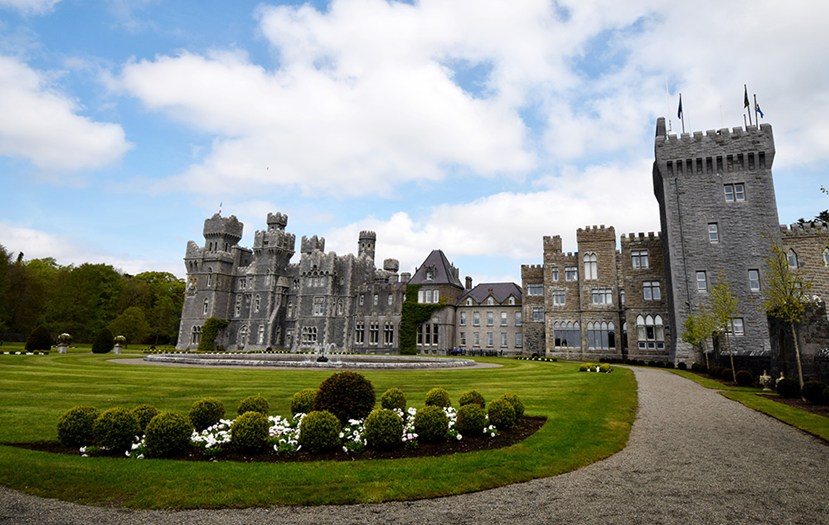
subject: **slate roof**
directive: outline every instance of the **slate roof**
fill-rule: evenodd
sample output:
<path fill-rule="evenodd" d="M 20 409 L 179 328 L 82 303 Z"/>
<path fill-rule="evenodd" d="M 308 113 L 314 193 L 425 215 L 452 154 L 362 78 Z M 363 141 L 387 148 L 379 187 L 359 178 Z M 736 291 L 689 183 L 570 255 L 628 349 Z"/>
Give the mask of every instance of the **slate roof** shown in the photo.
<path fill-rule="evenodd" d="M 481 283 L 464 293 L 459 300 L 459 304 L 464 304 L 467 298 L 471 297 L 476 304 L 481 304 L 485 302 L 488 296 L 492 296 L 497 304 L 504 304 L 511 295 L 516 298 L 516 304 L 520 305 L 522 301 L 522 288 L 513 282 L 501 282 L 499 283 Z"/>
<path fill-rule="evenodd" d="M 447 284 L 461 288 L 463 287 L 458 276 L 458 271 L 448 260 L 442 250 L 433 250 L 411 278 L 409 282 L 417 285 L 429 284 L 436 285 L 443 284 Z M 434 274 L 430 280 L 426 278 L 428 269 L 434 270 Z"/>

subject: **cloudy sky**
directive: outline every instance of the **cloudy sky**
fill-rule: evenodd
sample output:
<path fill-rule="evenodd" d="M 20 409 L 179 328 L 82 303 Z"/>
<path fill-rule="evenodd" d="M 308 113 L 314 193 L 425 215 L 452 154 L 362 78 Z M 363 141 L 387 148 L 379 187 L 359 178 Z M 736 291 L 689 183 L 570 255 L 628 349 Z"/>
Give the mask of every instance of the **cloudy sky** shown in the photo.
<path fill-rule="evenodd" d="M 664 115 L 678 133 L 677 101 L 682 92 L 686 132 L 744 125 L 743 84 L 754 94 L 774 131 L 777 153 L 773 166 L 781 224 L 812 217 L 829 205 L 819 186 L 829 184 L 829 2 L 776 0 L 668 2 L 660 0 L 462 0 L 293 2 L 120 0 L 0 0 L 0 244 L 28 259 L 54 256 L 59 264 L 108 263 L 130 274 L 156 269 L 184 276 L 183 256 L 188 239 L 202 243 L 203 220 L 217 212 L 236 215 L 246 225 L 242 245 L 251 246 L 254 230 L 264 229 L 267 212 L 288 213 L 288 230 L 300 236 L 323 235 L 328 252 L 355 253 L 360 230 L 376 230 L 378 267 L 384 258 L 398 258 L 402 271 L 412 271 L 436 247 L 475 281 L 520 281 L 520 265 L 541 263 L 542 236 L 560 234 L 566 251 L 575 250 L 575 229 L 591 224 L 615 225 L 617 233 L 659 231 L 658 208 L 650 186 L 655 119 Z"/>

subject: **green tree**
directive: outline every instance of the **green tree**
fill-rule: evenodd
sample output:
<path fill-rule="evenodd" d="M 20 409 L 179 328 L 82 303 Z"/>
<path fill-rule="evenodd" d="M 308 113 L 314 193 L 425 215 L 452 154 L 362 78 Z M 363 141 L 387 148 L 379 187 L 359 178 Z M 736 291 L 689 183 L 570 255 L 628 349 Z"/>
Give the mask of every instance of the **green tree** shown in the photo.
<path fill-rule="evenodd" d="M 134 280 L 144 283 L 150 289 L 150 302 L 145 314 L 150 327 L 149 337 L 153 339 L 156 344 L 173 342 L 177 339 L 181 313 L 183 306 L 185 287 L 184 281 L 169 273 L 163 272 L 144 272 L 135 276 Z"/>
<path fill-rule="evenodd" d="M 21 253 L 14 264 L 10 265 L 8 269 L 6 294 L 7 300 L 7 323 L 9 331 L 20 334 L 30 333 L 38 324 L 45 324 L 45 313 L 54 291 L 55 284 L 59 279 L 62 271 L 53 258 L 37 259 L 25 262 Z M 57 333 L 52 327 L 47 327 Z"/>
<path fill-rule="evenodd" d="M 789 325 L 792 331 L 798 377 L 801 389 L 804 383 L 799 343 L 799 332 L 798 328 L 810 299 L 809 292 L 812 286 L 811 282 L 805 278 L 800 269 L 792 267 L 786 252 L 780 244 L 774 243 L 771 247 L 770 255 L 766 258 L 767 271 L 765 275 L 764 292 L 764 307 L 768 315 L 781 320 Z"/>
<path fill-rule="evenodd" d="M 92 345 L 92 352 L 98 354 L 108 353 L 110 351 L 114 348 L 114 338 L 112 332 L 107 328 L 103 328 L 98 334 Z"/>
<path fill-rule="evenodd" d="M 8 294 L 8 280 L 9 268 L 11 265 L 11 255 L 2 244 L 0 246 L 0 334 L 5 333 L 8 329 L 8 324 L 10 316 L 9 302 L 10 298 Z M 2 341 L 2 335 L 0 335 L 0 341 Z"/>
<path fill-rule="evenodd" d="M 689 314 L 686 318 L 683 328 L 682 340 L 687 343 L 693 346 L 702 353 L 705 359 L 706 369 L 710 366 L 708 358 L 707 346 L 707 342 L 714 331 L 713 317 L 706 306 L 702 304 L 696 313 Z"/>
<path fill-rule="evenodd" d="M 738 300 L 732 293 L 729 283 L 721 272 L 712 288 L 710 295 L 710 309 L 714 331 L 723 339 L 725 347 L 729 354 L 733 380 L 736 384 L 736 374 L 733 356 L 733 350 L 729 338 L 732 328 L 732 321 L 737 313 Z"/>
<path fill-rule="evenodd" d="M 48 325 L 53 331 L 72 333 L 78 340 L 89 341 L 115 318 L 118 314 L 119 297 L 123 284 L 122 276 L 111 266 L 102 264 L 83 264 L 76 268 L 70 267 L 67 272 L 56 285 L 54 294 L 47 310 Z"/>
<path fill-rule="evenodd" d="M 145 317 L 144 310 L 136 306 L 132 306 L 125 310 L 111 323 L 107 327 L 112 334 L 125 336 L 127 340 L 127 344 L 144 342 L 150 332 L 150 326 Z"/>

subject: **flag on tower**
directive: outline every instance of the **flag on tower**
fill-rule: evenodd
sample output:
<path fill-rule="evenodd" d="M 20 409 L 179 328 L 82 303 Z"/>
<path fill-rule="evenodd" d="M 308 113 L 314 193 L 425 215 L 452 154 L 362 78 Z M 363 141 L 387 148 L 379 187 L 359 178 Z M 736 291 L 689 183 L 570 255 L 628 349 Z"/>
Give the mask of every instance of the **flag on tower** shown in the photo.
<path fill-rule="evenodd" d="M 744 108 L 750 108 L 749 98 L 747 92 L 747 88 L 744 84 Z"/>
<path fill-rule="evenodd" d="M 755 100 L 755 109 L 761 118 L 764 118 L 764 114 L 759 105 Z"/>
<path fill-rule="evenodd" d="M 683 111 L 681 93 L 679 96 L 679 101 L 677 113 L 677 118 L 679 118 L 681 119 L 683 115 Z"/>

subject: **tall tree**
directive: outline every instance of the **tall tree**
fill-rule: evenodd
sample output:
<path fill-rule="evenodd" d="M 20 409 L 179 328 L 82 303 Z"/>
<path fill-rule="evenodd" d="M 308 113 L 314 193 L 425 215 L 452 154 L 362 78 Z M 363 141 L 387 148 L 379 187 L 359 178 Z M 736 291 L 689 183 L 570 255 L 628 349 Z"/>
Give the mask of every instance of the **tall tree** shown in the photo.
<path fill-rule="evenodd" d="M 764 307 L 768 315 L 781 320 L 789 325 L 792 332 L 799 383 L 802 389 L 804 383 L 801 358 L 799 346 L 799 326 L 810 298 L 809 292 L 812 287 L 812 283 L 806 279 L 801 270 L 790 265 L 788 254 L 780 244 L 774 243 L 766 260 L 767 271 L 765 275 L 764 292 L 765 299 Z"/>
<path fill-rule="evenodd" d="M 150 332 L 150 327 L 145 317 L 144 310 L 137 306 L 133 306 L 128 308 L 123 312 L 114 320 L 107 327 L 114 336 L 122 335 L 127 338 L 127 343 L 139 343 L 144 342 Z"/>
<path fill-rule="evenodd" d="M 79 340 L 89 341 L 115 318 L 118 314 L 119 295 L 122 287 L 122 277 L 112 266 L 101 264 L 84 264 L 75 268 L 69 268 L 68 272 L 55 287 L 55 292 L 47 312 L 50 329 L 57 332 L 69 332 Z"/>
<path fill-rule="evenodd" d="M 710 298 L 712 323 L 714 330 L 718 335 L 722 336 L 727 350 L 729 354 L 732 374 L 734 382 L 736 383 L 736 374 L 733 355 L 733 350 L 729 336 L 732 332 L 733 320 L 737 314 L 738 299 L 733 295 L 729 284 L 723 273 L 720 272 L 710 294 Z"/>
<path fill-rule="evenodd" d="M 705 359 L 706 369 L 709 365 L 707 346 L 707 342 L 714 331 L 713 317 L 706 306 L 702 304 L 696 313 L 689 314 L 686 318 L 683 328 L 682 340 L 698 349 L 703 355 Z"/>

